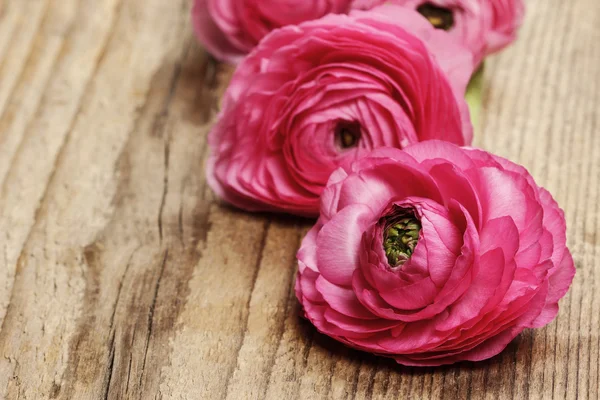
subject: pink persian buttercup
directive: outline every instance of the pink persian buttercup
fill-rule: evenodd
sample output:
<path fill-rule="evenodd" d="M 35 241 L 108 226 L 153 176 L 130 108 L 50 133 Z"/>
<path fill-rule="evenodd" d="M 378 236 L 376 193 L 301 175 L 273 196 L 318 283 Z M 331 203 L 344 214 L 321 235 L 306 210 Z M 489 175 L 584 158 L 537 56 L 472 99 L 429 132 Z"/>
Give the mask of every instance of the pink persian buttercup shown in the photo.
<path fill-rule="evenodd" d="M 378 147 L 403 147 L 423 140 L 442 139 L 460 145 L 470 144 L 472 129 L 464 94 L 473 67 L 471 54 L 445 33 L 437 30 L 412 10 L 389 6 L 385 14 L 356 11 L 349 16 L 332 14 L 322 19 L 274 31 L 239 65 L 224 96 L 222 110 L 209 136 L 211 152 L 207 165 L 208 182 L 219 196 L 236 206 L 249 211 L 274 211 L 310 216 L 318 216 L 319 197 L 332 171 L 357 159 Z"/>
<path fill-rule="evenodd" d="M 218 59 L 233 63 L 239 62 L 243 56 L 252 50 L 266 34 L 277 28 L 319 18 L 329 13 L 347 13 L 350 9 L 352 0 L 314 0 L 310 1 L 302 0 L 195 0 L 192 12 L 192 22 L 197 36 L 203 45 Z"/>
<path fill-rule="evenodd" d="M 446 142 L 428 141 L 404 149 L 379 149 L 348 167 L 335 170 L 322 196 L 320 219 L 304 239 L 298 253 L 299 267 L 295 289 L 306 316 L 321 332 L 354 348 L 393 358 L 399 363 L 414 366 L 433 366 L 458 362 L 483 360 L 498 354 L 524 329 L 541 327 L 551 322 L 558 313 L 558 302 L 567 292 L 575 273 L 573 259 L 566 245 L 566 225 L 563 213 L 549 192 L 538 186 L 524 168 L 504 159 L 479 150 L 462 148 Z"/>
<path fill-rule="evenodd" d="M 511 43 L 516 39 L 518 29 L 522 24 L 524 13 L 524 5 L 523 0 L 389 0 L 390 3 L 407 7 L 417 10 L 424 16 L 436 27 L 445 30 L 458 39 L 474 53 L 476 62 L 479 63 L 484 57 L 502 49 Z M 381 3 L 387 0 L 357 0 L 353 6 L 364 9 L 370 7 L 375 3 Z"/>

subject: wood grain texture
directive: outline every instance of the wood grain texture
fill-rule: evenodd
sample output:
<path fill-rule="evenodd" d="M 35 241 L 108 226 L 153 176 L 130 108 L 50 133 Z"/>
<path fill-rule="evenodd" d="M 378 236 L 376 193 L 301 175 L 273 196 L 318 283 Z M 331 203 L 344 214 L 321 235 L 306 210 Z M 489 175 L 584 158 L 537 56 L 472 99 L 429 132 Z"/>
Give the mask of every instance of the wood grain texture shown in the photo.
<path fill-rule="evenodd" d="M 528 0 L 528 15 L 518 43 L 486 63 L 484 101 L 476 145 L 525 165 L 540 184 L 548 188 L 565 210 L 569 228 L 568 239 L 576 261 L 577 276 L 555 322 L 543 329 L 523 332 L 501 355 L 483 363 L 424 369 L 405 368 L 391 361 L 350 350 L 317 333 L 308 323 L 298 317 L 299 307 L 293 293 L 296 249 L 312 221 L 239 212 L 218 202 L 204 181 L 203 164 L 207 155 L 206 137 L 231 70 L 213 61 L 194 41 L 189 24 L 189 0 L 0 0 L 0 399 L 385 399 L 389 398 L 548 399 L 598 399 L 600 371 L 600 51 L 600 8 L 596 0 Z"/>

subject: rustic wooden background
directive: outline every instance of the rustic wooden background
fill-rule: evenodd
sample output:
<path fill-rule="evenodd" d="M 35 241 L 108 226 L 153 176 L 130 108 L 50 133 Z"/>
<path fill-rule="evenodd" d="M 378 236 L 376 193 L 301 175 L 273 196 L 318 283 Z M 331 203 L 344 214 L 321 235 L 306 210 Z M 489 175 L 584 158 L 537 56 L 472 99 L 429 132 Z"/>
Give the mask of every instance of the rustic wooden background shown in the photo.
<path fill-rule="evenodd" d="M 483 116 L 476 144 L 526 165 L 539 182 L 551 190 L 565 210 L 578 274 L 555 322 L 543 330 L 525 332 L 499 356 L 487 362 L 440 368 L 414 369 L 347 349 L 320 335 L 298 316 L 298 306 L 291 290 L 296 269 L 294 254 L 311 221 L 243 213 L 219 204 L 205 183 L 202 167 L 207 154 L 206 136 L 229 73 L 227 68 L 212 61 L 194 41 L 189 25 L 189 0 L 0 0 L 0 399 L 288 399 L 347 398 L 598 399 L 600 300 L 600 181 L 600 7 L 597 0 L 528 0 L 528 16 L 517 45 L 487 62 Z"/>

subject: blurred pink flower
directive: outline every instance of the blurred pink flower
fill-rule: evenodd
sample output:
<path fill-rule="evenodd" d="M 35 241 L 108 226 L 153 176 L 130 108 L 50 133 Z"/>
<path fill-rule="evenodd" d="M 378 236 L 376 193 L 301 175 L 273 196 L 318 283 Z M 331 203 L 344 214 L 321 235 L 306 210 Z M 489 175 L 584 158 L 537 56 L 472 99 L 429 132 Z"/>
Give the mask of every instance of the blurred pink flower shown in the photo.
<path fill-rule="evenodd" d="M 311 2 L 294 0 L 195 0 L 192 16 L 195 32 L 202 44 L 219 60 L 236 63 L 256 46 L 261 39 L 274 29 L 320 18 L 329 13 L 346 14 L 352 9 L 367 10 L 383 5 L 399 5 L 417 10 L 432 22 L 436 27 L 444 29 L 462 41 L 473 53 L 477 64 L 486 56 L 502 49 L 515 40 L 524 15 L 524 7 L 523 0 L 316 0 Z"/>
<path fill-rule="evenodd" d="M 390 3 L 407 7 L 417 10 L 432 22 L 435 26 L 446 30 L 452 35 L 456 37 L 474 53 L 476 63 L 479 63 L 484 57 L 502 49 L 514 41 L 524 16 L 524 5 L 523 0 L 391 0 Z M 357 0 L 356 6 L 363 8 L 383 1 L 371 0 Z"/>
<path fill-rule="evenodd" d="M 558 302 L 568 290 L 575 272 L 573 260 L 566 246 L 566 226 L 563 213 L 549 193 L 538 186 L 524 168 L 480 150 L 464 149 L 446 142 L 428 141 L 404 149 L 381 149 L 347 167 L 333 173 L 322 197 L 320 219 L 304 240 L 298 253 L 299 269 L 296 284 L 296 293 L 306 316 L 320 331 L 354 348 L 390 357 L 404 365 L 433 366 L 466 360 L 477 361 L 498 355 L 523 329 L 541 327 L 551 322 L 558 313 Z"/>
<path fill-rule="evenodd" d="M 274 29 L 293 24 L 297 24 L 304 21 L 317 19 L 329 13 L 347 13 L 353 0 L 315 0 L 311 1 L 287 0 L 195 0 L 192 14 L 192 18 L 195 31 L 202 44 L 219 60 L 235 63 L 254 48 L 262 38 Z"/>
<path fill-rule="evenodd" d="M 318 215 L 319 196 L 331 172 L 340 166 L 345 166 L 376 148 L 384 146 L 401 148 L 421 140 L 442 139 L 461 145 L 471 143 L 472 129 L 464 96 L 465 88 L 473 70 L 472 55 L 448 35 L 435 29 L 412 10 L 390 6 L 385 14 L 354 11 L 351 15 L 330 15 L 322 19 L 274 31 L 240 64 L 224 97 L 223 108 L 209 137 L 211 149 L 207 170 L 208 181 L 217 194 L 232 204 L 249 211 L 275 211 L 314 216 Z"/>

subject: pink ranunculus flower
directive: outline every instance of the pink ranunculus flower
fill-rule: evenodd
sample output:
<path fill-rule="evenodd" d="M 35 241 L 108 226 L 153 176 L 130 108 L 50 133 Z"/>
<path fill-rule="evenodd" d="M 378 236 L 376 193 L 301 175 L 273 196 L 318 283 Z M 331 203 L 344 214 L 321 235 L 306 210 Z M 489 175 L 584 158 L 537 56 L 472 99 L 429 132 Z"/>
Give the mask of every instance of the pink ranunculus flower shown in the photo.
<path fill-rule="evenodd" d="M 318 216 L 319 197 L 332 171 L 351 162 L 377 147 L 403 147 L 422 140 L 441 139 L 461 145 L 471 143 L 472 129 L 463 93 L 473 69 L 471 54 L 446 34 L 435 29 L 413 11 L 400 7 L 389 7 L 387 15 L 357 11 L 350 15 L 330 15 L 322 19 L 274 31 L 240 64 L 224 97 L 223 108 L 209 136 L 211 152 L 207 165 L 208 182 L 219 196 L 238 207 L 250 211 L 277 211 L 309 216 Z"/>
<path fill-rule="evenodd" d="M 514 41 L 524 16 L 524 5 L 523 0 L 390 0 L 390 3 L 407 7 L 417 10 L 429 20 L 436 27 L 446 30 L 465 44 L 474 53 L 477 64 L 485 57 L 502 49 Z M 357 0 L 355 6 L 362 8 L 373 4 L 376 0 Z M 386 2 L 382 0 L 378 3 Z"/>
<path fill-rule="evenodd" d="M 558 311 L 558 302 L 567 292 L 575 272 L 572 256 L 566 246 L 566 226 L 563 212 L 548 191 L 538 186 L 523 167 L 480 150 L 462 148 L 446 142 L 428 140 L 405 149 L 378 149 L 368 156 L 334 172 L 322 196 L 320 220 L 304 239 L 298 254 L 299 268 L 295 288 L 306 317 L 322 332 L 354 348 L 393 358 L 403 365 L 432 366 L 464 361 L 479 361 L 497 355 L 524 329 L 544 326 L 554 319 Z"/>
<path fill-rule="evenodd" d="M 277 28 L 319 18 L 329 13 L 347 13 L 351 7 L 352 0 L 314 0 L 310 1 L 300 0 L 195 0 L 192 12 L 193 25 L 197 36 L 208 51 L 220 60 L 235 63 L 254 48 L 269 32 Z"/>

